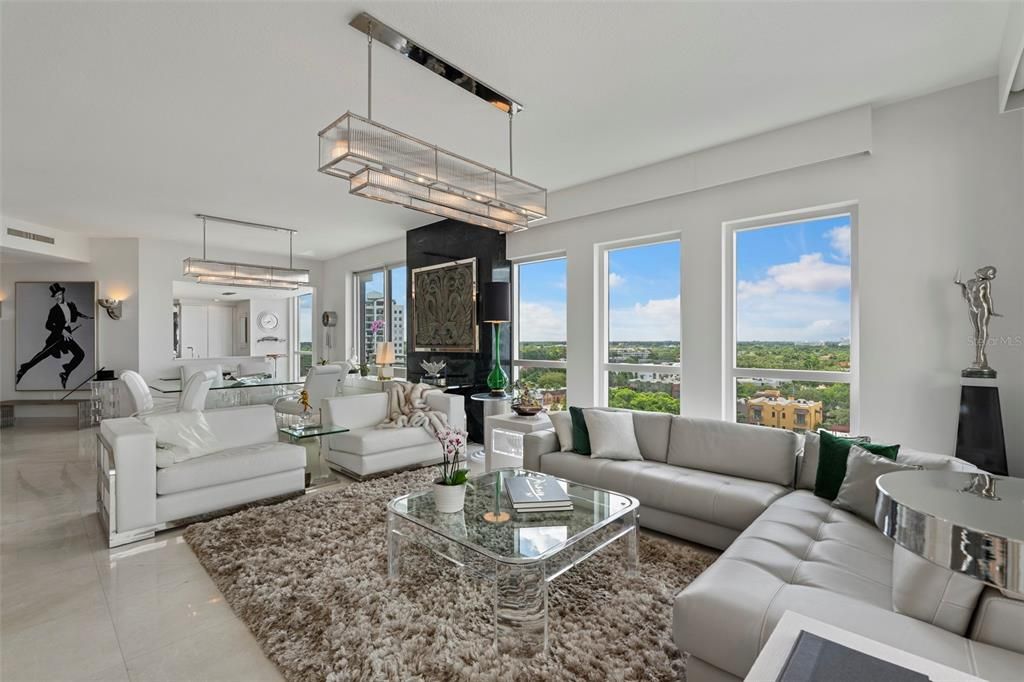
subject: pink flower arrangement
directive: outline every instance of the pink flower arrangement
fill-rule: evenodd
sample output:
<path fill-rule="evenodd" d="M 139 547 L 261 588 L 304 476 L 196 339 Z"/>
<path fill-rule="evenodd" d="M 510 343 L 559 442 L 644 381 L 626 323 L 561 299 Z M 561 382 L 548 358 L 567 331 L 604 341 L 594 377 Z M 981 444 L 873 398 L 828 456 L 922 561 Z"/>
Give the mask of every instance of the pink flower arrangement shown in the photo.
<path fill-rule="evenodd" d="M 377 320 L 372 321 L 371 326 L 371 334 L 375 335 L 379 333 L 384 329 L 385 323 L 383 320 Z"/>
<path fill-rule="evenodd" d="M 468 469 L 460 468 L 460 459 L 465 453 L 467 442 L 467 433 L 455 429 L 447 428 L 435 434 L 437 439 L 441 446 L 443 457 L 443 461 L 441 465 L 442 474 L 438 483 L 445 485 L 460 485 L 466 482 L 468 475 Z"/>

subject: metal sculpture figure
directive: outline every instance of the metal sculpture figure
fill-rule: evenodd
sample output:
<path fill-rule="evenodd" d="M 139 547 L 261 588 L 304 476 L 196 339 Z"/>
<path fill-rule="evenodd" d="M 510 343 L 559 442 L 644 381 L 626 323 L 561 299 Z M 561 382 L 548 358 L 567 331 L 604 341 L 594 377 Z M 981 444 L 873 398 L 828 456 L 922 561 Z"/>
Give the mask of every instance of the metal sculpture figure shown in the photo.
<path fill-rule="evenodd" d="M 988 326 L 992 317 L 1002 317 L 994 311 L 992 296 L 992 281 L 996 278 L 997 269 L 993 266 L 984 266 L 975 271 L 975 277 L 965 282 L 961 281 L 959 269 L 954 283 L 960 286 L 963 297 L 967 302 L 969 317 L 974 330 L 975 360 L 970 367 L 962 370 L 962 377 L 996 378 L 996 371 L 988 365 L 987 350 L 989 335 Z"/>

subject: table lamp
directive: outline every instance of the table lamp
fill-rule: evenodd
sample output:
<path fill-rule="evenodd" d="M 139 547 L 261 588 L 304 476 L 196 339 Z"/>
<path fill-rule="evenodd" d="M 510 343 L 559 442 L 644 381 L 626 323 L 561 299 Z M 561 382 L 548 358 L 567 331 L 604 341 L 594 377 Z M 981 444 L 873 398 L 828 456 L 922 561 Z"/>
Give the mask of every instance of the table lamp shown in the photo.
<path fill-rule="evenodd" d="M 378 367 L 378 379 L 382 381 L 393 378 L 395 372 L 391 366 L 396 360 L 394 342 L 378 342 L 376 346 L 375 362 Z"/>
<path fill-rule="evenodd" d="M 510 322 L 510 286 L 508 282 L 489 282 L 484 285 L 484 295 L 483 306 L 484 312 L 483 321 L 492 324 L 493 346 L 493 366 L 487 378 L 487 384 L 492 395 L 500 396 L 504 395 L 509 382 L 508 376 L 501 366 L 500 347 L 500 324 Z"/>

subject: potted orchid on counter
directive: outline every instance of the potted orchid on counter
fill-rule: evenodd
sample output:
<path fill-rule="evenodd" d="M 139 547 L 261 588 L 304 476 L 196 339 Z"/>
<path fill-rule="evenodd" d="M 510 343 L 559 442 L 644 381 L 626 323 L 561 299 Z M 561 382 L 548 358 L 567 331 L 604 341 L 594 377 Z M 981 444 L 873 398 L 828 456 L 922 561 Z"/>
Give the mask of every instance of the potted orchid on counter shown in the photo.
<path fill-rule="evenodd" d="M 441 465 L 441 476 L 435 479 L 433 487 L 436 508 L 440 513 L 452 513 L 462 511 L 464 507 L 466 486 L 469 470 L 461 467 L 464 459 L 467 442 L 467 433 L 450 428 L 446 428 L 435 435 L 441 446 L 443 458 Z"/>

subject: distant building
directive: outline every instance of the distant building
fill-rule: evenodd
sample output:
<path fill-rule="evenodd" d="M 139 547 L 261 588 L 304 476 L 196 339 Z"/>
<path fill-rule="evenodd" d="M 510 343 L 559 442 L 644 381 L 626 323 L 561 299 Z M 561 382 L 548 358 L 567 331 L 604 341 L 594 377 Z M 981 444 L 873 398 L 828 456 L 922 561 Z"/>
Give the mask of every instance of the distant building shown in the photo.
<path fill-rule="evenodd" d="M 807 431 L 816 430 L 823 420 L 823 404 L 819 401 L 781 397 L 780 391 L 773 389 L 760 391 L 743 403 L 746 423 L 785 429 L 795 431 Z"/>
<path fill-rule="evenodd" d="M 375 334 L 372 330 L 373 322 L 379 320 L 386 320 L 386 309 L 384 296 L 378 292 L 367 292 L 363 305 L 363 327 L 365 356 L 366 362 L 373 363 L 376 352 L 376 344 L 386 340 L 383 328 Z M 390 340 L 394 343 L 396 360 L 397 364 L 404 365 L 406 360 L 406 330 L 405 305 L 393 302 L 391 308 L 392 319 Z"/>

